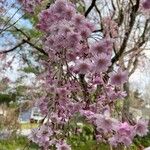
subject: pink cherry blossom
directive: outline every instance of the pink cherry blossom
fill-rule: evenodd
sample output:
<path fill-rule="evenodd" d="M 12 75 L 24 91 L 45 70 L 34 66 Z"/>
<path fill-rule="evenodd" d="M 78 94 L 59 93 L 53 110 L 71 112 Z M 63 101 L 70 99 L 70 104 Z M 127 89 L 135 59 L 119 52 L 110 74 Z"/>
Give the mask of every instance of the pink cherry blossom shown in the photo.
<path fill-rule="evenodd" d="M 26 12 L 27 11 L 29 13 L 34 13 L 34 11 L 36 7 L 37 6 L 44 0 L 21 0 L 23 1 L 23 5 Z"/>
<path fill-rule="evenodd" d="M 57 0 L 54 6 L 54 9 L 55 13 L 56 13 L 60 14 L 58 13 L 63 13 L 63 12 L 66 8 L 66 2 L 63 0 Z"/>
<path fill-rule="evenodd" d="M 150 8 L 150 0 L 145 0 L 142 4 L 143 8 L 147 10 L 149 10 Z"/>
<path fill-rule="evenodd" d="M 92 44 L 90 49 L 92 54 L 97 55 L 104 53 L 106 53 L 106 54 L 111 56 L 112 55 L 112 51 L 113 47 L 112 49 L 113 44 L 113 40 L 109 38 L 106 38 L 102 40 L 94 43 Z"/>
<path fill-rule="evenodd" d="M 92 62 L 89 61 L 91 60 L 77 60 L 76 63 L 75 67 L 78 73 L 81 74 L 86 74 L 90 72 L 92 68 L 91 66 Z"/>
<path fill-rule="evenodd" d="M 98 54 L 105 53 L 105 48 L 102 42 L 95 42 L 97 43 L 92 44 L 91 48 L 91 52 L 95 54 Z"/>
<path fill-rule="evenodd" d="M 56 144 L 56 146 L 57 150 L 71 150 L 70 144 L 69 146 L 65 141 L 62 142 L 61 140 L 61 142 Z"/>
<path fill-rule="evenodd" d="M 111 61 L 110 56 L 104 53 L 101 54 L 97 56 L 95 56 L 94 63 L 95 71 L 98 72 L 102 72 L 107 71 L 108 67 L 111 65 Z"/>
<path fill-rule="evenodd" d="M 111 74 L 110 79 L 111 84 L 118 85 L 116 86 L 121 85 L 127 81 L 128 74 L 127 71 L 118 70 L 118 72 L 116 73 Z"/>
<path fill-rule="evenodd" d="M 134 136 L 134 132 L 132 131 L 134 131 L 134 127 L 130 125 L 126 122 L 122 123 L 121 123 L 115 126 L 114 130 L 116 131 L 116 134 L 112 137 L 109 139 L 109 141 L 111 144 L 116 146 L 118 143 L 121 143 L 127 146 L 129 146 L 132 142 Z"/>
<path fill-rule="evenodd" d="M 138 136 L 143 136 L 147 134 L 148 130 L 148 121 L 142 120 L 144 119 L 139 119 L 136 125 L 135 126 L 135 130 L 136 134 L 140 135 Z"/>

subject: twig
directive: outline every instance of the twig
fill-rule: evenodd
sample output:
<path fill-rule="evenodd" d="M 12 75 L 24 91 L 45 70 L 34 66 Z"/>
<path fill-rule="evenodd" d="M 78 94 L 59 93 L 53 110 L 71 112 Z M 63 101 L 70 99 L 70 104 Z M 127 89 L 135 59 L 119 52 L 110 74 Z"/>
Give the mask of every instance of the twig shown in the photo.
<path fill-rule="evenodd" d="M 0 51 L 0 54 L 11 52 L 18 48 L 26 42 L 24 41 L 21 42 L 14 47 L 8 50 L 4 50 Z"/>

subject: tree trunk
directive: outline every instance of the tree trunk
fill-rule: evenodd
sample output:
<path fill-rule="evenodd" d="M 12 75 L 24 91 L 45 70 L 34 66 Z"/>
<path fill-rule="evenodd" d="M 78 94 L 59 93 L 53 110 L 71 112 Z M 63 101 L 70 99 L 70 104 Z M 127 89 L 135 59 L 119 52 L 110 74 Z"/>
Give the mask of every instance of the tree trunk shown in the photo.
<path fill-rule="evenodd" d="M 129 85 L 129 81 L 125 83 L 124 86 L 124 90 L 126 91 L 127 95 L 125 98 L 125 100 L 123 102 L 122 116 L 122 120 L 123 122 L 126 121 L 128 122 L 130 117 L 129 111 L 130 105 L 130 96 Z"/>

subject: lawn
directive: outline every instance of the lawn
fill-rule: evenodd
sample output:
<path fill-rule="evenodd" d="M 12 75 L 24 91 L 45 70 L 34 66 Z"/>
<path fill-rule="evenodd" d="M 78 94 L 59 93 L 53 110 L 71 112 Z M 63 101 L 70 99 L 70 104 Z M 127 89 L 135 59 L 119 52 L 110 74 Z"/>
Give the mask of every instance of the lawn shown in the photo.
<path fill-rule="evenodd" d="M 11 138 L 8 140 L 9 139 L 5 140 L 0 140 L 0 150 L 27 150 L 25 149 L 32 150 L 38 150 L 38 147 L 36 145 L 29 143 L 28 139 L 26 137 L 20 136 L 19 137 Z"/>
<path fill-rule="evenodd" d="M 40 125 L 39 124 L 35 123 L 22 123 L 21 125 L 21 129 L 31 129 L 36 128 Z"/>

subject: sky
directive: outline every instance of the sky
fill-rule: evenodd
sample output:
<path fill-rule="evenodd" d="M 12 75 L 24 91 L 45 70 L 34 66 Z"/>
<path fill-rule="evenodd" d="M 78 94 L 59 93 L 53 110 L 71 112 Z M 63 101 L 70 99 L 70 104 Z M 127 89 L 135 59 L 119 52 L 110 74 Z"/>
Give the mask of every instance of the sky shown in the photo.
<path fill-rule="evenodd" d="M 17 21 L 16 26 L 21 28 L 26 27 L 24 28 L 32 29 L 32 25 L 28 19 L 24 19 L 24 18 L 19 19 L 23 14 L 23 13 L 20 9 L 15 15 L 16 9 L 17 8 L 12 8 L 12 3 L 17 2 L 14 0 L 7 0 L 8 4 L 8 6 L 9 10 L 5 13 L 5 16 L 11 18 L 11 22 L 12 24 Z M 16 79 L 22 75 L 22 72 L 18 72 L 19 64 L 20 63 L 18 59 L 17 61 L 16 58 L 12 64 L 13 69 L 8 69 L 6 72 L 6 76 L 8 76 L 13 82 L 17 80 Z M 10 41 L 13 43 L 17 43 L 17 42 L 14 36 L 8 32 L 6 33 L 5 34 L 6 39 L 1 36 L 3 35 L 0 35 L 0 50 L 4 50 L 4 48 L 6 49 L 10 49 L 10 47 L 7 42 L 6 38 L 11 40 Z M 11 55 L 8 55 L 9 58 L 7 59 L 11 59 L 11 58 L 12 53 Z M 30 80 L 30 76 L 33 78 L 33 75 L 28 75 L 29 77 L 28 77 Z M 5 47 L 3 46 L 5 43 Z M 19 20 L 19 21 L 16 20 L 20 19 Z M 26 83 L 28 83 L 27 80 Z"/>

